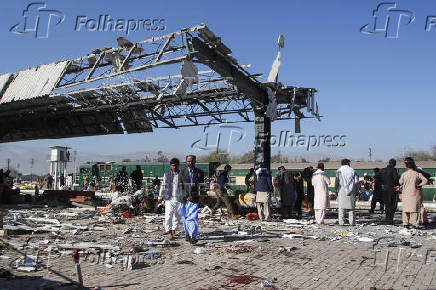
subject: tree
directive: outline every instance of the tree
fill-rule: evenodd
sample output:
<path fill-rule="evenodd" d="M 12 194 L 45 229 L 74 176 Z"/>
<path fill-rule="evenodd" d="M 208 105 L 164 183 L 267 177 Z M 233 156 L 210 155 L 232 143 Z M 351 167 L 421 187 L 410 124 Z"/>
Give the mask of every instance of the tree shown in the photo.
<path fill-rule="evenodd" d="M 423 161 L 432 160 L 433 158 L 433 157 L 430 153 L 423 151 L 409 151 L 404 155 L 411 157 L 416 161 Z"/>
<path fill-rule="evenodd" d="M 254 163 L 254 150 L 252 151 L 250 151 L 238 156 L 232 157 L 231 161 L 233 162 L 231 163 L 241 164 Z"/>
<path fill-rule="evenodd" d="M 157 154 L 158 155 L 156 159 L 156 161 L 161 163 L 165 163 L 169 162 L 169 160 L 167 156 L 165 155 L 164 154 L 162 151 L 158 151 Z"/>
<path fill-rule="evenodd" d="M 225 164 L 230 163 L 230 156 L 228 152 L 224 150 L 217 150 L 219 151 L 214 151 L 206 155 L 200 156 L 198 158 L 198 162 L 218 162 L 221 164 Z"/>
<path fill-rule="evenodd" d="M 289 161 L 289 160 L 287 156 L 283 156 L 280 151 L 276 154 L 271 156 L 271 162 L 274 163 L 288 163 Z"/>
<path fill-rule="evenodd" d="M 131 162 L 131 159 L 127 158 L 123 159 L 122 158 L 122 162 Z"/>
<path fill-rule="evenodd" d="M 330 162 L 331 160 L 331 158 L 328 157 L 318 160 L 318 162 Z"/>

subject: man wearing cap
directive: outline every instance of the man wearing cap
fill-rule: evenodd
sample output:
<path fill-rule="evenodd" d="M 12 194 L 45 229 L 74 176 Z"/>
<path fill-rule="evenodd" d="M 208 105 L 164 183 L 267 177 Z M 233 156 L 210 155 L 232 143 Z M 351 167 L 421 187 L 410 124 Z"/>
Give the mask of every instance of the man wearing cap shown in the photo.
<path fill-rule="evenodd" d="M 341 167 L 337 170 L 336 175 L 336 180 L 335 185 L 336 191 L 338 195 L 338 215 L 339 225 L 344 225 L 345 215 L 347 212 L 348 214 L 349 225 L 355 226 L 355 197 L 359 184 L 359 179 L 357 174 L 354 170 L 350 165 L 350 160 L 344 158 L 341 162 Z"/>
<path fill-rule="evenodd" d="M 392 158 L 389 161 L 387 167 L 382 169 L 381 174 L 382 172 L 383 186 L 382 185 L 384 201 L 385 205 L 386 223 L 393 224 L 393 220 L 394 216 L 397 206 L 397 192 L 399 189 L 399 178 L 398 173 L 395 167 L 396 165 L 396 160 Z"/>
<path fill-rule="evenodd" d="M 329 192 L 328 187 L 330 183 L 330 179 L 324 171 L 324 163 L 318 163 L 316 172 L 313 175 L 312 179 L 312 183 L 314 187 L 315 196 L 314 197 L 314 204 L 315 218 L 316 222 L 320 225 L 325 225 L 324 221 L 326 209 L 328 208 L 328 194 Z"/>
<path fill-rule="evenodd" d="M 175 235 L 175 231 L 177 227 L 180 220 L 180 217 L 178 213 L 178 209 L 185 196 L 183 182 L 182 178 L 180 178 L 179 169 L 180 160 L 176 158 L 172 158 L 170 161 L 170 170 L 164 174 L 163 181 L 160 190 L 158 200 L 158 204 L 165 200 L 165 220 L 164 222 L 165 230 L 168 235 L 168 240 L 173 240 Z"/>

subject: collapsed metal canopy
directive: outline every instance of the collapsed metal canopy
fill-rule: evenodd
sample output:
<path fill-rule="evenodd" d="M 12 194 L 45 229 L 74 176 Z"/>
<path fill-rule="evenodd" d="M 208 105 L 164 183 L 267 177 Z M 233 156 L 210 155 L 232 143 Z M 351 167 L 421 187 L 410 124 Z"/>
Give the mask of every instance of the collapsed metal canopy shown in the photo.
<path fill-rule="evenodd" d="M 247 66 L 240 65 L 231 55 L 231 50 L 203 24 L 159 37 L 155 37 L 136 43 L 132 43 L 121 37 L 117 39 L 118 47 L 108 47 L 94 50 L 89 54 L 78 59 L 58 61 L 54 63 L 33 68 L 16 73 L 0 75 L 0 119 L 5 120 L 0 127 L 0 142 L 8 142 L 49 138 L 61 138 L 96 135 L 149 132 L 156 128 L 177 128 L 227 122 L 250 122 L 254 120 L 254 112 L 264 114 L 267 107 L 271 102 L 268 97 L 267 88 L 271 89 L 276 98 L 278 119 L 306 118 L 301 109 L 307 108 L 312 117 L 319 117 L 314 100 L 316 89 L 287 86 L 280 83 L 259 81 L 260 74 L 250 74 L 247 70 Z M 190 68 L 190 72 L 198 70 L 193 80 L 183 73 L 183 68 Z"/>

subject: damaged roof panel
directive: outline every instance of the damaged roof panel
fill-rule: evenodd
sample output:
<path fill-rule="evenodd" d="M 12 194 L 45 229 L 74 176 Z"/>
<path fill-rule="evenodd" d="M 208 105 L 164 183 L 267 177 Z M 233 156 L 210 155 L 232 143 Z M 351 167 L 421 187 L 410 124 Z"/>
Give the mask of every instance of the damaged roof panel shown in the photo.
<path fill-rule="evenodd" d="M 49 95 L 55 87 L 65 70 L 68 64 L 68 61 L 62 61 L 54 63 L 31 68 L 24 71 L 20 71 L 9 85 L 2 97 L 0 101 L 0 104 L 16 101 L 30 99 L 47 95 Z"/>
<path fill-rule="evenodd" d="M 149 120 L 147 119 L 146 114 L 146 110 L 142 109 L 138 109 L 134 110 L 128 110 L 120 112 L 119 114 L 122 121 L 125 129 L 129 134 L 133 133 L 152 132 L 153 132 L 152 126 Z"/>
<path fill-rule="evenodd" d="M 110 112 L 65 113 L 58 115 L 46 115 L 43 119 L 39 115 L 13 120 L 0 128 L 0 143 L 12 142 L 33 139 L 52 139 L 74 137 L 113 134 L 123 134 L 123 129 L 116 113 Z"/>
<path fill-rule="evenodd" d="M 6 73 L 8 74 L 4 74 L 0 75 L 0 100 L 1 100 L 3 93 L 9 83 L 11 78 L 14 75 L 11 73 Z"/>

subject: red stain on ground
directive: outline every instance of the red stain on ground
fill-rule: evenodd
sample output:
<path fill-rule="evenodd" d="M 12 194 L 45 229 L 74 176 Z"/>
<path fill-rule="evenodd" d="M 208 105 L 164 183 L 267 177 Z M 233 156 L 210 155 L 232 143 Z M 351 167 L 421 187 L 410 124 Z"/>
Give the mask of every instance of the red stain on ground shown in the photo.
<path fill-rule="evenodd" d="M 260 279 L 260 277 L 253 276 L 251 275 L 226 275 L 226 279 L 230 280 L 231 283 L 234 283 L 247 285 L 252 283 Z"/>

